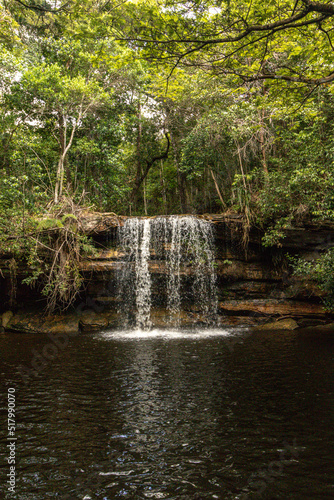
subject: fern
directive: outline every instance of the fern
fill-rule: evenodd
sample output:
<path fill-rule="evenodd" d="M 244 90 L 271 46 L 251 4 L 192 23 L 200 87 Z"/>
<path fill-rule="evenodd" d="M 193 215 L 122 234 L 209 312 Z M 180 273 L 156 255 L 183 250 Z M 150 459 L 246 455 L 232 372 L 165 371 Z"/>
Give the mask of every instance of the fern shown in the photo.
<path fill-rule="evenodd" d="M 47 218 L 39 221 L 38 220 L 37 229 L 40 230 L 46 230 L 51 229 L 62 228 L 64 227 L 62 222 L 58 219 L 51 218 Z"/>

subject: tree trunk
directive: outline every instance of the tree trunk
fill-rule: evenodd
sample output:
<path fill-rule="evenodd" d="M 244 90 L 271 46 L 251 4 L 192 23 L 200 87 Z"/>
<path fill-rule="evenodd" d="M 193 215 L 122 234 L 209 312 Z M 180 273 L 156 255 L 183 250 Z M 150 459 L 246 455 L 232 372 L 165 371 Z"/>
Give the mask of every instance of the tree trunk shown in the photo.
<path fill-rule="evenodd" d="M 153 165 L 156 161 L 164 159 L 168 157 L 168 154 L 170 145 L 170 141 L 167 133 L 165 133 L 165 136 L 167 140 L 167 144 L 166 151 L 160 155 L 157 156 L 153 158 L 149 161 L 146 160 L 146 166 L 141 176 L 137 179 L 136 178 L 135 184 L 130 197 L 130 204 L 136 197 L 138 192 L 141 185 L 146 178 L 149 171 Z"/>
<path fill-rule="evenodd" d="M 144 178 L 143 185 L 143 194 L 144 208 L 144 212 L 146 216 L 147 214 L 147 207 L 146 190 L 146 181 Z"/>
<path fill-rule="evenodd" d="M 60 201 L 62 194 L 63 189 L 64 169 L 64 160 L 62 155 L 59 159 L 57 173 L 56 181 L 55 185 L 54 202 L 56 204 Z"/>
<path fill-rule="evenodd" d="M 161 160 L 160 176 L 160 180 L 162 192 L 163 208 L 163 212 L 166 216 L 167 214 L 167 201 L 166 194 L 165 181 L 163 173 L 163 160 Z"/>
<path fill-rule="evenodd" d="M 185 175 L 180 172 L 178 154 L 178 150 L 176 142 L 174 138 L 174 136 L 171 131 L 170 134 L 171 142 L 173 149 L 173 154 L 174 164 L 176 168 L 177 172 L 177 176 L 178 188 L 180 204 L 181 211 L 182 213 L 186 213 L 188 212 L 187 201 L 187 195 L 185 185 Z"/>
<path fill-rule="evenodd" d="M 63 112 L 59 112 L 58 118 L 59 134 L 59 143 L 60 149 L 59 154 L 59 158 L 55 186 L 54 201 L 56 205 L 60 201 L 62 194 L 63 187 L 64 167 L 64 158 L 66 147 L 66 134 L 64 128 L 65 126 Z"/>
<path fill-rule="evenodd" d="M 69 140 L 67 141 L 67 125 L 66 120 L 61 112 L 59 112 L 59 135 L 60 153 L 56 178 L 55 189 L 54 202 L 57 203 L 60 201 L 62 195 L 64 182 L 64 170 L 65 166 L 66 156 L 72 144 L 74 135 L 78 124 L 80 122 L 83 112 L 81 104 L 76 121 L 73 125 Z"/>
<path fill-rule="evenodd" d="M 67 162 L 67 157 L 65 157 L 64 164 L 64 169 L 66 172 L 66 184 L 67 190 L 72 191 L 72 185 L 71 172 L 68 161 Z"/>
<path fill-rule="evenodd" d="M 268 175 L 268 170 L 266 156 L 265 138 L 264 127 L 265 111 L 264 110 L 260 111 L 259 110 L 259 115 L 260 131 L 259 136 L 261 155 L 261 159 L 265 176 L 267 179 Z"/>
<path fill-rule="evenodd" d="M 141 113 L 141 107 L 140 98 L 139 98 L 137 114 L 138 126 L 137 138 L 136 143 L 136 172 L 135 181 L 134 185 L 137 186 L 140 182 L 140 178 L 141 178 L 143 174 L 142 170 L 141 157 L 141 142 L 142 136 Z M 136 194 L 131 201 L 133 202 L 135 210 L 138 200 L 138 189 L 136 193 Z M 144 192 L 144 196 L 145 198 L 145 194 Z"/>
<path fill-rule="evenodd" d="M 212 169 L 210 168 L 211 175 L 214 182 L 215 187 L 219 198 L 223 207 L 226 208 L 227 206 L 222 197 L 221 192 L 218 185 L 217 180 L 214 174 Z"/>

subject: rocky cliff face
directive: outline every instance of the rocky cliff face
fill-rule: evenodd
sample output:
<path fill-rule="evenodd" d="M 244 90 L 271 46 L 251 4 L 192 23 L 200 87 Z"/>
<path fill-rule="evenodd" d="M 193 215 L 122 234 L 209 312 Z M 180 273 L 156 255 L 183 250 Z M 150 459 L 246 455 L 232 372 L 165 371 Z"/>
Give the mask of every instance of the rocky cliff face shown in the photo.
<path fill-rule="evenodd" d="M 280 248 L 264 249 L 261 243 L 262 233 L 254 228 L 249 232 L 247 248 L 243 243 L 244 235 L 242 218 L 237 216 L 217 215 L 205 215 L 201 218 L 208 220 L 213 225 L 215 237 L 217 282 L 218 286 L 219 320 L 220 324 L 250 324 L 288 317 L 295 319 L 299 325 L 326 322 L 330 321 L 330 316 L 325 311 L 321 301 L 321 292 L 311 282 L 306 286 L 291 275 L 285 258 L 287 252 L 308 258 L 315 258 L 321 252 L 334 246 L 334 224 L 325 224 L 318 226 L 310 224 L 288 230 Z M 81 262 L 81 271 L 85 278 L 84 286 L 78 300 L 71 313 L 71 328 L 98 329 L 117 325 L 117 272 L 121 269 L 124 256 L 117 243 L 117 227 L 125 223 L 126 217 L 117 217 L 113 214 L 89 214 L 83 219 L 82 230 L 93 238 L 97 251 L 95 256 Z M 3 256 L 0 262 L 1 312 L 11 310 L 15 313 L 4 326 L 8 329 L 23 331 L 43 331 L 39 314 L 35 324 L 31 313 L 28 322 L 24 320 L 27 308 L 41 310 L 38 293 L 21 284 L 22 278 L 29 272 L 24 263 L 18 266 L 13 290 L 13 271 L 10 256 Z M 166 262 L 156 259 L 152 252 L 149 267 L 152 278 L 152 319 L 156 326 L 166 325 L 165 290 Z M 205 321 L 190 302 L 182 311 L 182 324 L 188 324 Z M 68 317 L 58 317 L 59 322 L 53 318 L 45 319 L 43 323 L 60 330 Z M 193 270 L 191 265 L 181 268 L 185 288 L 192 278 Z"/>

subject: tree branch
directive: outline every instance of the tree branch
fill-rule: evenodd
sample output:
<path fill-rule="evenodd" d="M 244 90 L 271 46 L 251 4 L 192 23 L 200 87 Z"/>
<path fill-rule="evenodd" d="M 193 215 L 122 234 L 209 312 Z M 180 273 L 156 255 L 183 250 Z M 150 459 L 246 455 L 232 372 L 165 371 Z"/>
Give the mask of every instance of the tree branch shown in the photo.
<path fill-rule="evenodd" d="M 136 41 L 139 45 L 144 44 L 146 47 L 151 44 L 161 48 L 159 53 L 150 55 L 149 59 L 162 60 L 175 59 L 167 79 L 167 84 L 174 71 L 181 63 L 187 66 L 196 66 L 196 62 L 187 59 L 188 56 L 214 45 L 231 45 L 236 44 L 230 52 L 221 55 L 221 60 L 225 61 L 246 47 L 265 40 L 265 47 L 262 56 L 262 67 L 268 50 L 268 39 L 277 33 L 289 29 L 299 29 L 310 25 L 318 26 L 319 30 L 325 33 L 331 46 L 332 44 L 328 33 L 321 24 L 325 20 L 334 16 L 334 4 L 315 2 L 308 0 L 295 0 L 292 13 L 286 17 L 269 23 L 248 25 L 243 19 L 243 28 L 238 29 L 235 20 L 229 26 L 224 29 L 225 37 L 208 38 L 177 37 L 165 39 L 163 34 L 150 38 L 119 38 L 119 40 Z M 301 75 L 297 77 L 286 75 L 278 75 L 274 72 L 266 74 L 262 73 L 253 76 L 239 75 L 245 82 L 268 79 L 282 80 L 317 85 L 332 82 L 333 74 L 320 78 L 311 78 Z M 251 39 L 251 35 L 259 33 L 255 40 Z M 212 63 L 216 65 L 218 61 L 215 57 Z M 311 15 L 315 13 L 321 14 L 317 16 Z M 244 43 L 238 44 L 243 39 Z M 180 49 L 179 44 L 184 44 Z M 209 63 L 204 61 L 204 65 Z"/>
<path fill-rule="evenodd" d="M 151 161 L 146 160 L 146 167 L 141 177 L 137 180 L 133 189 L 130 197 L 130 201 L 133 202 L 140 187 L 142 183 L 145 179 L 149 171 L 155 162 L 159 160 L 166 159 L 168 156 L 168 154 L 170 146 L 170 140 L 168 136 L 168 133 L 164 133 L 167 140 L 167 144 L 166 151 L 160 155 L 157 156 L 150 160 Z"/>
<path fill-rule="evenodd" d="M 58 9 L 54 9 L 42 7 L 37 5 L 27 4 L 25 3 L 21 0 L 14 0 L 18 3 L 24 7 L 30 10 L 38 11 L 44 13 L 58 13 L 64 11 L 66 8 L 70 3 L 70 2 L 65 3 L 65 4 Z"/>
<path fill-rule="evenodd" d="M 252 33 L 268 31 L 269 32 L 274 30 L 277 28 L 285 28 L 290 27 L 294 28 L 316 23 L 319 22 L 319 18 L 312 19 L 296 24 L 296 22 L 302 20 L 309 14 L 313 12 L 317 12 L 321 13 L 326 17 L 320 19 L 322 20 L 333 15 L 334 15 L 334 4 L 329 12 L 325 11 L 323 13 L 320 9 L 306 8 L 296 14 L 284 19 L 263 25 L 251 25 L 237 35 L 233 36 L 227 36 L 222 38 L 204 39 L 181 38 L 177 39 L 170 38 L 167 40 L 163 40 L 140 38 L 126 37 L 128 38 L 118 38 L 118 40 L 129 41 L 136 41 L 142 43 L 151 43 L 157 45 L 171 45 L 174 43 L 192 43 L 199 44 L 201 49 L 205 45 L 229 43 L 238 42 Z M 189 49 L 192 52 L 195 48 Z"/>
<path fill-rule="evenodd" d="M 247 76 L 231 72 L 230 72 L 241 78 L 248 83 L 260 80 L 282 80 L 290 82 L 300 83 L 304 83 L 310 85 L 314 85 L 318 86 L 324 84 L 334 81 L 334 72 L 329 74 L 325 77 L 319 78 L 309 78 L 301 76 L 297 76 L 295 77 L 287 75 L 278 75 L 274 74 L 267 73 L 269 74 L 263 74 L 252 77 Z"/>

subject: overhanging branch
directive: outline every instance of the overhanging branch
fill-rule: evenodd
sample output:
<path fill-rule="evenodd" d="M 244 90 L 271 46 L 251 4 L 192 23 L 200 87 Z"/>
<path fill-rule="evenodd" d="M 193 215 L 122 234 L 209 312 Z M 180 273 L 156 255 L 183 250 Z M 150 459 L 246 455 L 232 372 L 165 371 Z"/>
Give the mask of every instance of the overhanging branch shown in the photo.
<path fill-rule="evenodd" d="M 334 16 L 334 2 L 324 3 L 307 0 L 296 0 L 289 15 L 274 21 L 262 24 L 249 24 L 244 20 L 233 21 L 229 25 L 224 27 L 224 35 L 212 38 L 203 36 L 199 38 L 176 36 L 167 39 L 163 31 L 150 37 L 138 37 L 118 38 L 122 40 L 134 42 L 146 49 L 153 44 L 154 48 L 149 56 L 149 60 L 169 60 L 173 62 L 168 79 L 170 78 L 174 70 L 181 64 L 188 66 L 198 66 L 198 61 L 192 59 L 194 54 L 203 52 L 209 56 L 211 47 L 222 45 L 226 47 L 230 46 L 230 51 L 223 50 L 221 56 L 223 73 L 228 68 L 224 67 L 224 62 L 244 49 L 261 41 L 266 44 L 261 57 L 263 63 L 268 51 L 268 40 L 280 32 L 287 30 L 300 30 L 301 28 L 313 26 L 325 35 L 332 50 L 333 46 L 327 30 L 323 23 Z M 332 74 L 319 78 L 310 78 L 303 75 L 280 75 L 273 71 L 268 73 L 257 74 L 252 76 L 238 75 L 245 81 L 249 82 L 257 80 L 281 80 L 304 83 L 312 85 L 320 85 L 331 82 L 334 78 Z M 211 63 L 217 65 L 217 58 Z"/>
<path fill-rule="evenodd" d="M 150 161 L 146 160 L 146 166 L 144 171 L 141 177 L 137 180 L 133 189 L 130 198 L 130 200 L 132 203 L 136 196 L 141 185 L 145 179 L 149 171 L 155 162 L 159 160 L 166 159 L 168 156 L 168 154 L 170 146 L 170 140 L 168 136 L 168 133 L 164 133 L 167 140 L 167 144 L 165 152 L 151 159 Z"/>
<path fill-rule="evenodd" d="M 26 3 L 21 0 L 14 0 L 18 3 L 24 7 L 30 10 L 36 11 L 44 13 L 51 13 L 56 14 L 66 10 L 66 7 L 71 3 L 69 2 L 66 3 L 58 9 L 53 9 L 46 7 L 38 6 L 40 5 L 28 4 Z"/>

